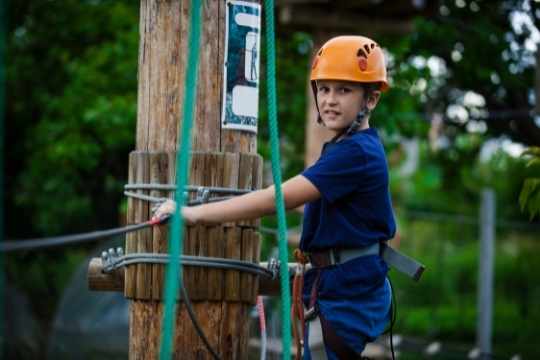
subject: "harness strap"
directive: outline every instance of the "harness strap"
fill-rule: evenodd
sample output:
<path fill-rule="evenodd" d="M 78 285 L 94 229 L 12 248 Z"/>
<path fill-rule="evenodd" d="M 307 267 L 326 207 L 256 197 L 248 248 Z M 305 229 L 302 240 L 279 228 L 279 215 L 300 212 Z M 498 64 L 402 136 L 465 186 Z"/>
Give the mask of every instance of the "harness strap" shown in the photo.
<path fill-rule="evenodd" d="M 319 311 L 319 316 L 321 324 L 323 337 L 325 345 L 329 347 L 337 355 L 340 360 L 357 360 L 361 358 L 360 354 L 355 351 L 339 336 L 337 334 L 327 320 L 323 314 Z"/>
<path fill-rule="evenodd" d="M 291 308 L 292 331 L 294 340 L 296 347 L 296 352 L 295 359 L 300 360 L 302 356 L 303 341 L 305 332 L 305 324 L 304 309 L 302 300 L 305 266 L 309 259 L 298 249 L 296 249 L 293 254 L 299 265 L 296 270 L 293 281 L 292 301 Z"/>
<path fill-rule="evenodd" d="M 353 259 L 366 256 L 375 255 L 379 255 L 381 251 L 381 247 L 380 243 L 375 243 L 364 247 L 351 249 L 330 249 L 321 251 L 311 252 L 308 256 L 311 263 L 316 267 L 323 267 L 335 265 L 346 262 Z"/>
<path fill-rule="evenodd" d="M 304 336 L 303 328 L 304 324 L 303 309 L 301 301 L 302 294 L 303 288 L 303 271 L 297 270 L 294 277 L 293 282 L 292 300 L 291 309 L 292 331 L 294 342 L 296 346 L 296 352 L 295 359 L 300 360 L 302 353 L 302 340 Z M 299 326 L 299 322 L 300 324 L 300 329 Z"/>
<path fill-rule="evenodd" d="M 317 268 L 316 272 L 317 270 L 316 276 L 313 282 L 310 294 L 309 307 L 309 309 L 312 309 L 316 307 L 317 297 L 318 291 L 318 287 L 321 274 L 321 270 Z"/>
<path fill-rule="evenodd" d="M 393 268 L 412 278 L 414 280 L 418 282 L 425 270 L 425 266 L 414 259 L 389 246 L 384 242 L 369 245 L 364 247 L 351 249 L 331 249 L 309 253 L 308 256 L 310 261 L 314 267 L 325 267 L 340 264 L 359 257 L 374 255 L 380 255 L 387 264 Z"/>
<path fill-rule="evenodd" d="M 425 270 L 425 266 L 414 259 L 396 250 L 389 246 L 385 245 L 382 249 L 382 258 L 392 267 L 415 280 L 415 281 L 419 281 L 422 275 Z"/>

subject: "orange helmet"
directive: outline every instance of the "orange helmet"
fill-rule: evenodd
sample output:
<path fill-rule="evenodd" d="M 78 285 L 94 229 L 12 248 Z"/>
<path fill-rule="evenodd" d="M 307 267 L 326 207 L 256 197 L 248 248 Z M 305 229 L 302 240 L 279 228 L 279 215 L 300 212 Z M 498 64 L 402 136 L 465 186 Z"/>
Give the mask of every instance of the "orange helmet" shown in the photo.
<path fill-rule="evenodd" d="M 369 38 L 360 36 L 339 36 L 331 39 L 324 44 L 317 54 L 313 62 L 310 77 L 310 81 L 323 80 L 340 80 L 364 83 L 381 83 L 380 91 L 386 91 L 389 87 L 387 79 L 385 60 L 383 52 L 378 44 Z"/>

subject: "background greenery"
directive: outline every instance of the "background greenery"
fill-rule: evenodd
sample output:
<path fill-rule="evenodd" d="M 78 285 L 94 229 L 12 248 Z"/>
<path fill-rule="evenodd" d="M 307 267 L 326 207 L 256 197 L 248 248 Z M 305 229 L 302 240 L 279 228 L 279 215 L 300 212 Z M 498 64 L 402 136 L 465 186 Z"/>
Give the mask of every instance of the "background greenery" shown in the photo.
<path fill-rule="evenodd" d="M 515 28 L 510 20 L 516 10 L 530 15 L 538 29 L 540 14 L 537 1 L 509 1 L 440 1 L 437 17 L 416 19 L 413 33 L 377 39 L 390 54 L 389 70 L 394 87 L 382 100 L 371 120 L 383 137 L 391 168 L 392 190 L 404 250 L 425 262 L 429 270 L 419 285 L 394 275 L 399 307 L 397 330 L 405 335 L 469 345 L 474 344 L 478 245 L 478 213 L 480 189 L 487 186 L 496 189 L 498 217 L 494 333 L 495 353 L 506 355 L 518 353 L 530 359 L 540 355 L 537 348 L 540 286 L 535 276 L 539 271 L 538 219 L 523 227 L 530 216 L 520 210 L 518 199 L 525 178 L 540 178 L 539 164 L 524 165 L 531 160 L 505 151 L 504 144 L 540 145 L 540 127 L 529 114 L 534 105 L 534 55 L 527 42 L 531 33 L 526 27 Z M 21 238 L 71 233 L 117 226 L 123 217 L 122 185 L 126 182 L 128 153 L 134 148 L 136 113 L 138 30 L 138 1 L 35 0 L 27 2 L 10 2 L 8 15 L 5 183 L 6 237 Z M 278 77 L 279 111 L 284 177 L 290 177 L 303 169 L 306 80 L 312 41 L 310 33 L 281 33 L 278 42 Z M 7 283 L 26 294 L 45 334 L 49 331 L 57 302 L 75 267 L 87 256 L 90 246 L 79 246 L 47 251 L 12 254 L 6 258 Z M 408 175 L 402 168 L 408 157 L 404 143 L 413 139 L 420 148 L 417 170 Z M 259 152 L 269 160 L 265 97 L 262 93 Z M 445 122 L 436 147 L 428 139 L 432 117 L 439 112 Z M 529 210 L 539 209 L 540 193 L 537 188 L 529 195 Z M 466 100 L 470 92 L 482 96 L 484 103 L 470 105 Z M 481 155 L 491 143 L 497 148 L 489 157 Z M 294 213 L 288 223 L 294 226 L 301 221 Z M 264 252 L 269 253 L 274 240 L 268 238 Z M 455 116 L 456 105 L 466 117 Z M 440 64 L 443 71 L 434 71 L 433 63 Z M 271 217 L 264 224 L 273 226 Z"/>

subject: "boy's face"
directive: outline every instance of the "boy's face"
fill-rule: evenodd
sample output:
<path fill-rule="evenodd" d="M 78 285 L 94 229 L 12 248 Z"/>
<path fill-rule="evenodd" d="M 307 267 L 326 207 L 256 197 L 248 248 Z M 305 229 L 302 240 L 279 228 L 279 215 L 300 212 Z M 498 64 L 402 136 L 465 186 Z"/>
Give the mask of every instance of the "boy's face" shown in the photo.
<path fill-rule="evenodd" d="M 321 119 L 327 128 L 337 134 L 343 129 L 347 128 L 354 120 L 364 105 L 371 111 L 377 104 L 380 92 L 376 91 L 367 99 L 364 98 L 364 89 L 361 84 L 352 82 L 331 80 L 319 80 L 316 82 L 317 90 L 317 102 L 319 107 Z"/>

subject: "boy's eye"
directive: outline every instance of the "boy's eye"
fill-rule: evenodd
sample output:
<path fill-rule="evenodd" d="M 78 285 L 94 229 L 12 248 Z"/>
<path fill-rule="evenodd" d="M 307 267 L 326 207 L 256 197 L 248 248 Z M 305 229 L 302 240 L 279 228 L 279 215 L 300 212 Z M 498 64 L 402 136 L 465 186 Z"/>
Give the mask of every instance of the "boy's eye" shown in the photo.
<path fill-rule="evenodd" d="M 347 87 L 343 87 L 339 88 L 339 91 L 342 93 L 347 93 L 351 91 L 351 89 Z"/>
<path fill-rule="evenodd" d="M 326 86 L 321 86 L 317 89 L 322 92 L 326 92 L 328 91 L 328 87 Z"/>

